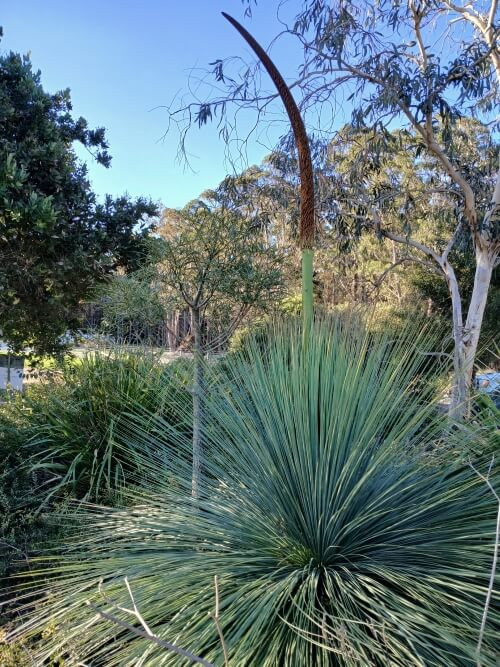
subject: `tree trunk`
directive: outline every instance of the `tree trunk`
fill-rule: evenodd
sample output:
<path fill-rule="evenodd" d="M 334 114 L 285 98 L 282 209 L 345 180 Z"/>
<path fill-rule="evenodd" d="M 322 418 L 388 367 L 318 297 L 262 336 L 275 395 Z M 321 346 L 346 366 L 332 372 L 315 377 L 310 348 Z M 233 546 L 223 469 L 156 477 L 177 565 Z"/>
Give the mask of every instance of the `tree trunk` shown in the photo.
<path fill-rule="evenodd" d="M 455 419 L 462 419 L 469 411 L 469 400 L 475 361 L 484 313 L 495 260 L 488 252 L 478 248 L 476 252 L 476 269 L 474 283 L 465 326 L 463 324 L 461 303 L 458 285 L 453 269 L 448 265 L 445 271 L 447 278 L 452 301 L 454 352 L 454 378 L 450 411 L 450 416 Z"/>
<path fill-rule="evenodd" d="M 203 439 L 203 403 L 204 381 L 204 371 L 203 348 L 201 336 L 201 316 L 198 308 L 191 308 L 191 324 L 194 337 L 194 367 L 193 390 L 193 430 L 192 453 L 193 457 L 192 472 L 192 497 L 198 499 L 200 492 L 202 477 Z"/>
<path fill-rule="evenodd" d="M 464 329 L 463 324 L 462 305 L 459 287 L 455 272 L 452 266 L 446 262 L 443 268 L 449 288 L 452 304 L 453 338 L 454 343 L 453 360 L 453 367 L 454 367 L 449 414 L 452 419 L 462 419 L 467 409 L 467 398 L 468 394 L 464 371 L 465 365 Z"/>
<path fill-rule="evenodd" d="M 465 376 L 467 387 L 470 388 L 472 380 L 475 358 L 479 341 L 480 333 L 490 285 L 494 264 L 494 258 L 490 256 L 488 252 L 478 249 L 476 252 L 476 268 L 473 289 L 469 306 L 464 332 L 465 360 Z"/>

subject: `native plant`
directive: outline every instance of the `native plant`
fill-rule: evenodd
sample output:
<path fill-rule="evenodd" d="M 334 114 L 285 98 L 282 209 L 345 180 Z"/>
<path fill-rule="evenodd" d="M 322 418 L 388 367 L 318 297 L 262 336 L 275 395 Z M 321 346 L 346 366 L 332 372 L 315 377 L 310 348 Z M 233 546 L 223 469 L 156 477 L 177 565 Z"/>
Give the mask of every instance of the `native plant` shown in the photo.
<path fill-rule="evenodd" d="M 181 210 L 168 209 L 164 212 L 162 225 L 159 230 L 162 238 L 153 247 L 156 260 L 153 271 L 152 281 L 162 292 L 166 301 L 175 306 L 189 309 L 193 339 L 194 364 L 193 399 L 193 438 L 192 447 L 193 469 L 193 496 L 197 495 L 202 477 L 205 380 L 206 371 L 204 357 L 210 351 L 204 331 L 206 314 L 229 309 L 230 313 L 220 339 L 221 344 L 226 342 L 246 314 L 253 309 L 266 309 L 278 300 L 284 291 L 281 268 L 283 257 L 265 238 L 260 226 L 239 211 L 228 209 L 219 189 L 208 192 L 205 198 L 193 201 Z"/>
<path fill-rule="evenodd" d="M 45 482 L 44 502 L 57 492 L 87 499 L 108 498 L 121 489 L 138 465 L 137 458 L 147 457 L 145 446 L 133 447 L 123 446 L 121 431 L 130 411 L 142 410 L 146 414 L 174 424 L 188 436 L 191 432 L 191 418 L 189 414 L 190 397 L 187 387 L 191 375 L 175 364 L 166 366 L 150 354 L 141 353 L 129 354 L 116 349 L 103 353 L 95 353 L 64 367 L 62 373 L 28 393 L 22 406 L 24 417 L 24 450 L 32 471 L 44 476 Z"/>
<path fill-rule="evenodd" d="M 468 465 L 442 468 L 424 455 L 445 438 L 464 438 L 465 428 L 446 433 L 446 422 L 434 409 L 427 384 L 415 381 L 434 372 L 435 357 L 428 357 L 429 335 L 413 330 L 394 340 L 339 322 L 316 322 L 307 346 L 303 346 L 300 325 L 282 325 L 269 339 L 264 351 L 259 341 L 249 342 L 243 354 L 228 357 L 205 397 L 206 477 L 196 502 L 191 498 L 191 467 L 182 452 L 190 453 L 190 439 L 177 437 L 178 460 L 169 459 L 168 475 L 155 474 L 161 486 L 136 488 L 133 508 L 78 507 L 72 536 L 59 555 L 41 563 L 26 587 L 25 619 L 14 634 L 33 637 L 37 664 L 62 656 L 72 665 L 92 660 L 92 665 L 183 665 L 181 657 L 101 616 L 108 611 L 125 623 L 132 622 L 126 582 L 151 633 L 215 664 L 223 664 L 222 646 L 212 620 L 214 575 L 219 576 L 219 619 L 231 665 L 423 665 L 473 665 L 491 568 L 496 508 L 493 496 Z M 481 665 L 493 667 L 500 619 L 496 597 L 491 604 L 482 639 Z M 134 439 L 154 440 L 161 451 L 161 431 L 152 437 L 139 416 Z M 171 428 L 163 437 L 170 442 L 175 435 Z"/>
<path fill-rule="evenodd" d="M 306 341 L 314 314 L 313 287 L 313 261 L 315 237 L 315 206 L 313 168 L 308 138 L 303 119 L 290 90 L 281 74 L 267 53 L 249 32 L 237 21 L 229 15 L 223 12 L 222 14 L 247 42 L 255 53 L 266 70 L 276 88 L 285 107 L 294 137 L 297 149 L 300 175 L 300 220 L 299 239 L 301 248 L 302 280 L 302 304 L 304 323 L 304 335 Z"/>

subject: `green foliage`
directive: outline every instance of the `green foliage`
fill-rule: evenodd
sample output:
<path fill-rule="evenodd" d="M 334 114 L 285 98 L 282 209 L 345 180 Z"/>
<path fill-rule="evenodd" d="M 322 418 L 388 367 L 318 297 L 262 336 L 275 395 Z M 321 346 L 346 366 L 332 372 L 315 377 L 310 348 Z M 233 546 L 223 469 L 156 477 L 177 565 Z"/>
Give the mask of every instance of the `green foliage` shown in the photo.
<path fill-rule="evenodd" d="M 4 337 L 17 349 L 30 345 L 43 353 L 59 349 L 58 339 L 66 330 L 78 328 L 77 314 L 79 303 L 93 285 L 118 266 L 135 269 L 144 253 L 144 241 L 148 225 L 144 218 L 157 214 L 157 206 L 145 199 L 131 200 L 126 196 L 113 199 L 108 196 L 103 203 L 98 203 L 87 178 L 85 165 L 78 161 L 72 146 L 75 141 L 81 143 L 106 167 L 110 162 L 103 128 L 89 129 L 84 118 L 72 118 L 69 89 L 51 95 L 43 90 L 39 72 L 33 71 L 30 59 L 11 52 L 0 57 L 0 255 L 2 259 L 0 270 L 0 319 Z"/>
<path fill-rule="evenodd" d="M 477 427 L 483 436 L 479 439 L 475 439 L 465 453 L 468 460 L 472 460 L 477 463 L 489 464 L 493 458 L 497 463 L 500 459 L 500 410 L 498 406 L 498 396 L 494 396 L 483 393 L 477 389 L 473 397 L 471 410 L 473 423 Z M 499 368 L 500 362 L 500 349 L 497 344 L 496 348 L 488 350 L 488 356 L 495 366 Z"/>
<path fill-rule="evenodd" d="M 261 229 L 239 211 L 228 208 L 226 200 L 220 201 L 221 194 L 208 193 L 206 199 L 193 201 L 181 210 L 167 210 L 164 215 L 164 223 L 161 229 L 163 243 L 155 246 L 157 262 L 156 280 L 163 286 L 165 300 L 172 305 L 199 312 L 202 317 L 210 315 L 212 326 L 220 330 L 222 340 L 251 308 L 264 310 L 281 298 L 283 291 L 283 278 L 282 271 L 283 255 L 264 238 Z"/>
<path fill-rule="evenodd" d="M 381 0 L 374 5 L 356 0 L 336 1 L 315 0 L 283 9 L 278 38 L 288 39 L 287 48 L 293 48 L 294 39 L 297 55 L 302 61 L 294 88 L 296 94 L 302 94 L 301 109 L 320 113 L 322 108 L 330 108 L 339 98 L 339 88 L 349 96 L 353 125 L 374 128 L 382 141 L 388 124 L 413 120 L 424 126 L 428 116 L 441 119 L 445 130 L 442 142 L 451 156 L 458 142 L 450 124 L 467 114 L 485 117 L 494 125 L 499 92 L 495 69 L 494 31 L 488 22 L 488 1 L 473 8 L 437 0 L 420 4 Z M 264 116 L 265 109 L 256 105 L 265 103 L 267 92 L 261 89 L 262 65 L 243 67 L 237 57 L 212 62 L 211 74 L 215 83 L 211 96 L 202 100 L 192 98 L 186 106 L 184 119 L 194 125 L 202 125 L 217 120 L 219 131 L 228 143 L 236 138 L 238 110 L 250 108 Z M 332 130 L 339 115 L 330 113 L 321 119 L 320 130 Z M 436 23 L 443 23 L 448 30 L 436 36 L 431 48 L 429 39 Z M 449 49 L 450 40 L 456 40 L 456 49 Z M 356 87 L 350 86 L 355 76 Z"/>
<path fill-rule="evenodd" d="M 95 293 L 96 300 L 102 313 L 101 330 L 119 340 L 127 333 L 127 325 L 132 324 L 139 337 L 147 331 L 148 327 L 152 327 L 165 320 L 166 314 L 158 288 L 152 285 L 145 279 L 141 271 L 125 275 L 115 274 L 102 286 Z"/>
<path fill-rule="evenodd" d="M 297 315 L 301 312 L 302 308 L 302 295 L 298 293 L 285 298 L 281 303 L 280 307 L 283 312 L 289 315 Z"/>
<path fill-rule="evenodd" d="M 29 654 L 26 653 L 22 646 L 17 644 L 12 646 L 11 645 L 2 643 L 1 630 L 0 628 L 0 664 L 4 667 L 19 667 L 28 663 L 29 659 Z"/>
<path fill-rule="evenodd" d="M 210 387 L 205 401 L 207 450 L 206 479 L 196 504 L 192 501 L 190 468 L 184 462 L 191 443 L 178 439 L 179 462 L 171 461 L 168 479 L 160 493 L 138 489 L 135 507 L 115 511 L 100 507 L 79 507 L 73 536 L 61 557 L 46 563 L 29 584 L 29 595 L 36 591 L 40 598 L 18 634 L 36 637 L 49 621 L 55 625 L 56 634 L 39 642 L 34 651 L 38 662 L 70 652 L 74 659 L 99 665 L 183 665 L 182 659 L 100 618 L 83 602 L 87 600 L 129 622 L 131 617 L 113 605 L 130 606 L 123 579 L 127 576 L 139 608 L 154 634 L 221 665 L 222 650 L 209 612 L 214 612 L 213 576 L 220 579 L 220 618 L 232 665 L 324 665 L 473 665 L 493 547 L 496 508 L 493 497 L 468 467 L 443 468 L 422 465 L 421 454 L 440 437 L 460 438 L 458 429 L 448 434 L 425 393 L 413 393 L 414 379 L 430 370 L 421 351 L 430 343 L 426 332 L 412 330 L 394 341 L 339 322 L 319 321 L 304 353 L 300 328 L 292 324 L 275 332 L 263 354 L 258 341 L 249 342 L 244 354 L 231 356 L 225 367 L 226 377 Z M 499 609 L 496 600 L 490 610 L 481 662 L 486 667 L 495 665 L 495 643 L 500 627 Z"/>
<path fill-rule="evenodd" d="M 133 448 L 121 450 L 121 431 L 131 409 L 139 406 L 147 414 L 173 424 L 182 432 L 188 434 L 191 428 L 187 407 L 190 403 L 187 371 L 177 365 L 165 366 L 153 357 L 141 353 L 131 354 L 118 351 L 107 355 L 97 354 L 86 356 L 80 363 L 65 366 L 61 377 L 57 377 L 29 393 L 25 400 L 30 438 L 26 454 L 31 455 L 32 471 L 41 471 L 52 478 L 52 492 L 64 491 L 80 498 L 106 497 L 111 501 L 135 469 L 137 453 Z"/>
<path fill-rule="evenodd" d="M 14 391 L 0 406 L 0 459 L 2 463 L 0 474 L 0 590 L 5 582 L 5 577 L 16 572 L 24 572 L 30 565 L 30 559 L 34 554 L 39 553 L 49 540 L 55 539 L 60 533 L 59 526 L 48 524 L 46 513 L 39 512 L 41 502 L 46 491 L 47 477 L 40 471 L 32 471 L 27 461 L 26 444 L 30 437 L 29 412 L 22 397 Z M 3 648 L 0 629 L 0 653 L 2 660 L 7 660 L 8 650 Z M 9 606 L 0 608 L 0 626 L 3 614 L 8 614 Z M 11 655 L 18 655 L 15 649 Z"/>
<path fill-rule="evenodd" d="M 497 462 L 500 458 L 500 410 L 489 396 L 482 394 L 477 394 L 474 399 L 473 404 L 473 420 L 482 432 L 482 438 L 473 443 L 469 450 L 469 456 L 475 460 L 479 460 L 489 464 L 493 456 Z"/>
<path fill-rule="evenodd" d="M 36 482 L 29 473 L 24 465 L 22 449 L 27 439 L 27 435 L 24 423 L 20 413 L 20 405 L 13 406 L 14 398 L 0 406 L 0 458 L 2 462 L 2 470 L 0 474 L 0 580 L 4 577 L 10 569 L 12 562 L 23 558 L 31 546 L 32 540 L 40 527 L 40 522 L 32 513 Z"/>
<path fill-rule="evenodd" d="M 228 350 L 231 353 L 242 352 L 246 349 L 249 340 L 259 340 L 263 351 L 267 343 L 271 323 L 274 315 L 268 314 L 253 319 L 250 323 L 238 328 L 231 337 Z M 298 317 L 302 309 L 302 294 L 298 293 L 286 297 L 280 301 L 274 314 L 280 313 L 288 318 L 293 317 Z"/>
<path fill-rule="evenodd" d="M 246 347 L 249 339 L 255 339 L 257 336 L 260 337 L 262 346 L 266 345 L 268 337 L 269 322 L 269 318 L 260 318 L 255 320 L 249 325 L 244 326 L 237 329 L 231 338 L 228 350 L 230 354 L 242 352 Z"/>

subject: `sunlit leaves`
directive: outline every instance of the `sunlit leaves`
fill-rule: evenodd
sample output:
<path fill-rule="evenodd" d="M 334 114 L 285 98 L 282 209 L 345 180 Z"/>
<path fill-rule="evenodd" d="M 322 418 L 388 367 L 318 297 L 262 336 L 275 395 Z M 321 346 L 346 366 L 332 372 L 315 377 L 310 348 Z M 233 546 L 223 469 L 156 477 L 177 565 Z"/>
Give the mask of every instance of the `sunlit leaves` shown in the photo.
<path fill-rule="evenodd" d="M 0 315 L 4 337 L 17 349 L 32 345 L 40 352 L 56 352 L 60 346 L 59 338 L 66 330 L 79 328 L 78 313 L 80 301 L 88 296 L 90 289 L 118 266 L 128 269 L 136 269 L 145 253 L 143 242 L 158 207 L 142 197 L 135 201 L 126 196 L 116 198 L 106 197 L 102 203 L 98 203 L 88 180 L 85 166 L 77 160 L 72 143 L 79 142 L 104 166 L 109 166 L 108 146 L 103 128 L 90 129 L 85 118 L 72 118 L 70 94 L 68 88 L 51 95 L 42 89 L 40 72 L 33 71 L 29 58 L 10 53 L 0 58 Z"/>

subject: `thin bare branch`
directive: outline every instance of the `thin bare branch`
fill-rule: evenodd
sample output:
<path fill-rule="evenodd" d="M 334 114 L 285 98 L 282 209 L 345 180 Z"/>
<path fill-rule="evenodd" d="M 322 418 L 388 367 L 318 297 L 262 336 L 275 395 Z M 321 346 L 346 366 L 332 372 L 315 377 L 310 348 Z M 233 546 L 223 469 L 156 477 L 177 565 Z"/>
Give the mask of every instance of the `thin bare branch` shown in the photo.
<path fill-rule="evenodd" d="M 174 652 L 188 659 L 193 663 L 197 663 L 205 666 L 206 667 L 216 667 L 213 664 L 179 647 L 156 636 L 138 628 L 107 612 L 103 611 L 89 601 L 87 601 L 87 605 L 101 617 L 125 629 L 138 636 L 145 638 L 161 647 Z"/>
<path fill-rule="evenodd" d="M 491 483 L 490 476 L 493 466 L 495 458 L 493 454 L 486 476 L 482 474 L 474 467 L 473 463 L 469 459 L 469 465 L 476 474 L 487 486 L 497 501 L 498 505 L 494 550 L 489 584 L 485 601 L 482 619 L 476 651 L 477 661 L 477 667 L 481 667 L 481 652 L 492 594 L 495 582 L 500 542 L 500 497 Z"/>
<path fill-rule="evenodd" d="M 442 253 L 441 258 L 443 263 L 447 261 L 448 256 L 454 245 L 461 231 L 462 227 L 462 221 L 460 221 L 456 227 L 453 234 L 449 240 L 447 245 Z"/>
<path fill-rule="evenodd" d="M 125 577 L 124 580 L 130 598 L 133 606 L 133 612 L 136 617 L 144 628 L 144 629 L 149 635 L 153 635 L 153 633 L 140 613 L 136 605 L 134 597 L 127 577 Z"/>
<path fill-rule="evenodd" d="M 220 622 L 220 618 L 219 609 L 220 609 L 218 576 L 216 574 L 214 577 L 215 595 L 215 613 L 211 613 L 210 616 L 214 621 L 219 637 L 223 651 L 224 657 L 224 663 L 225 667 L 229 667 L 229 662 L 228 653 L 222 629 Z"/>
<path fill-rule="evenodd" d="M 372 282 L 373 286 L 373 290 L 371 291 L 375 291 L 380 287 L 387 276 L 390 272 L 405 262 L 413 260 L 409 257 L 405 257 L 401 258 L 390 265 L 384 270 L 376 280 Z"/>
<path fill-rule="evenodd" d="M 398 243 L 405 244 L 415 248 L 432 258 L 442 268 L 442 263 L 441 258 L 438 253 L 431 248 L 409 237 L 396 234 L 381 227 L 379 212 L 373 209 L 373 215 L 377 232 L 383 236 L 392 240 Z"/>

